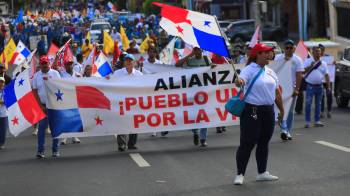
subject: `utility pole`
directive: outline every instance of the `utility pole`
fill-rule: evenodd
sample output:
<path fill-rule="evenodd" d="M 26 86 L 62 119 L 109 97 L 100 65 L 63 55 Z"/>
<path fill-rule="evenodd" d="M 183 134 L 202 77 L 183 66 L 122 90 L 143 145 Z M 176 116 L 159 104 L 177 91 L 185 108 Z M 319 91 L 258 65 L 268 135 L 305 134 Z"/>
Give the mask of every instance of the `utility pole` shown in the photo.
<path fill-rule="evenodd" d="M 250 3 L 250 18 L 255 20 L 255 24 L 256 26 L 260 25 L 261 26 L 260 9 L 259 5 L 259 1 L 257 0 L 251 0 Z"/>

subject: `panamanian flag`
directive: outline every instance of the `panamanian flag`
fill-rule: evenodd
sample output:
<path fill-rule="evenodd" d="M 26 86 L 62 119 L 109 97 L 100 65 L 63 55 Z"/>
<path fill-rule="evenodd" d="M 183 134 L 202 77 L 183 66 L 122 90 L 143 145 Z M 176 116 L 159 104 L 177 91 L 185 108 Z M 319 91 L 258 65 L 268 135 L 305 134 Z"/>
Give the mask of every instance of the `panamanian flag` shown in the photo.
<path fill-rule="evenodd" d="M 32 126 L 38 122 L 42 119 L 46 117 L 45 113 L 41 109 L 32 91 L 30 83 L 29 74 L 29 70 L 27 69 L 21 73 L 6 86 L 4 90 L 4 101 L 8 111 L 8 115 L 9 127 L 10 133 L 16 136 L 28 128 Z"/>
<path fill-rule="evenodd" d="M 161 14 L 162 18 L 160 22 L 160 26 L 169 34 L 175 36 L 181 37 L 185 42 L 195 47 L 198 47 L 204 50 L 212 52 L 219 55 L 229 57 L 229 53 L 228 49 L 226 45 L 225 39 L 222 35 L 216 19 L 214 16 L 209 15 L 184 9 L 156 2 L 153 2 L 154 5 L 161 7 Z"/>
<path fill-rule="evenodd" d="M 22 41 L 19 41 L 15 51 L 10 61 L 9 62 L 10 65 L 17 64 L 15 65 L 20 65 L 29 57 L 31 53 L 29 49 L 26 47 Z"/>
<path fill-rule="evenodd" d="M 48 99 L 46 104 L 50 128 L 53 136 L 53 137 L 57 137 L 63 134 L 71 134 L 83 132 L 85 129 L 102 132 L 106 130 L 106 124 L 114 122 L 113 115 L 105 115 L 114 111 L 111 108 L 117 108 L 116 104 L 113 107 L 111 102 L 107 95 L 101 90 L 95 87 L 86 84 L 82 85 L 77 84 L 77 78 L 66 78 L 64 79 L 52 79 L 46 83 Z M 100 78 L 90 78 L 93 80 L 97 80 Z M 110 120 L 105 116 L 111 116 Z"/>
<path fill-rule="evenodd" d="M 101 52 L 100 53 L 93 65 L 92 70 L 92 75 L 96 77 L 105 77 L 112 73 L 113 71 L 109 62 L 107 58 L 104 54 L 105 53 Z"/>

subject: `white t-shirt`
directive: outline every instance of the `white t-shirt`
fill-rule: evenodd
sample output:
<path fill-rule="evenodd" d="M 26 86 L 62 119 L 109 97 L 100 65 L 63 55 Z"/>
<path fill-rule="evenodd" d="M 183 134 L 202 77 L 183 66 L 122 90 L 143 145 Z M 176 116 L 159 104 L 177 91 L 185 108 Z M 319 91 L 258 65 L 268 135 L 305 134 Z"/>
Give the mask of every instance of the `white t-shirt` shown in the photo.
<path fill-rule="evenodd" d="M 143 61 L 144 66 L 145 65 L 154 64 L 165 64 L 161 62 L 161 61 L 157 59 L 156 58 L 154 63 L 149 62 L 149 60 L 147 59 Z"/>
<path fill-rule="evenodd" d="M 307 83 L 315 85 L 322 84 L 323 79 L 325 76 L 325 75 L 329 73 L 328 70 L 328 68 L 326 62 L 322 61 L 321 62 L 322 64 L 315 70 L 312 71 L 305 80 Z M 310 59 L 306 59 L 304 63 L 304 67 L 306 68 L 310 66 L 311 66 L 312 62 L 314 62 L 314 59 L 312 58 L 308 58 Z"/>
<path fill-rule="evenodd" d="M 121 68 L 123 69 L 116 70 L 111 77 L 112 78 L 117 78 L 127 76 L 139 76 L 143 75 L 142 72 L 139 71 L 134 68 L 133 69 L 131 74 L 128 73 L 126 69 L 127 68 Z"/>
<path fill-rule="evenodd" d="M 71 76 L 68 72 L 64 71 L 60 72 L 60 74 L 61 78 L 65 78 L 76 77 L 81 77 L 83 76 L 79 73 L 73 70 L 73 74 Z"/>
<path fill-rule="evenodd" d="M 36 72 L 33 79 L 33 89 L 37 89 L 38 91 L 38 95 L 42 104 L 46 104 L 47 99 L 46 88 L 44 82 L 44 77 L 47 77 L 47 79 L 60 78 L 61 78 L 59 72 L 55 70 L 51 69 L 46 73 L 42 73 L 41 71 Z"/>
<path fill-rule="evenodd" d="M 294 88 L 296 81 L 296 72 L 303 72 L 305 71 L 303 63 L 301 58 L 294 54 L 293 54 L 292 58 L 289 59 L 289 61 L 292 61 L 292 65 L 291 70 L 293 86 Z M 277 54 L 274 60 L 277 61 L 285 61 L 285 54 Z"/>
<path fill-rule="evenodd" d="M 278 87 L 278 78 L 276 74 L 273 70 L 266 66 L 264 68 L 265 70 L 259 77 L 255 82 L 252 87 L 250 92 L 247 97 L 246 96 L 245 102 L 255 105 L 270 105 L 274 104 L 275 100 L 276 90 Z M 252 81 L 256 75 L 257 75 L 261 68 L 261 66 L 253 62 L 244 68 L 243 68 L 239 76 L 241 79 L 245 81 L 245 92 L 246 92 Z"/>

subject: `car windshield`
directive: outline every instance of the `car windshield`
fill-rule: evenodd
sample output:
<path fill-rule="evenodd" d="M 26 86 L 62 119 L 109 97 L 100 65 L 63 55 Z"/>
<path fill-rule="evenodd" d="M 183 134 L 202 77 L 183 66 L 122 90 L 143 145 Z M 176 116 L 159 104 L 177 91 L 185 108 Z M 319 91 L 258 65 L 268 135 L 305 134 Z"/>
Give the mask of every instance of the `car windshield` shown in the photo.
<path fill-rule="evenodd" d="M 107 24 L 95 24 L 91 26 L 91 30 L 103 30 L 110 29 L 110 26 Z"/>
<path fill-rule="evenodd" d="M 348 61 L 350 61 L 350 48 L 348 48 L 344 50 L 344 59 Z"/>
<path fill-rule="evenodd" d="M 221 28 L 225 28 L 229 26 L 228 25 L 231 23 L 229 22 L 220 22 L 219 24 Z"/>
<path fill-rule="evenodd" d="M 254 22 L 247 22 L 245 23 L 241 23 L 235 24 L 233 28 L 237 31 L 245 30 L 254 29 L 255 29 Z"/>

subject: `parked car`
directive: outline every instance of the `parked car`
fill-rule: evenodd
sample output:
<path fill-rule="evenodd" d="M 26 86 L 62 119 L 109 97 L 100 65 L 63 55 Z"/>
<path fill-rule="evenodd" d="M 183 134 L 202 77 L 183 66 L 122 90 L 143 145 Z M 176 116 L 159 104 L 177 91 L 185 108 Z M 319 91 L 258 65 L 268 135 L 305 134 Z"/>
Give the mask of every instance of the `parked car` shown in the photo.
<path fill-rule="evenodd" d="M 105 19 L 97 19 L 91 23 L 90 29 L 91 43 L 93 43 L 97 41 L 103 31 L 111 32 L 111 26 L 109 22 Z"/>
<path fill-rule="evenodd" d="M 255 20 L 244 20 L 234 21 L 222 29 L 230 40 L 234 43 L 243 43 L 250 40 L 253 35 L 255 31 Z M 271 25 L 271 24 L 266 23 L 261 27 L 263 40 L 269 40 L 280 41 L 285 37 L 284 33 L 280 27 Z"/>
<path fill-rule="evenodd" d="M 338 107 L 344 108 L 348 106 L 350 97 L 350 51 L 350 47 L 347 47 L 344 51 L 344 53 L 342 58 L 338 63 L 337 61 L 336 70 L 334 92 L 334 93 Z"/>

